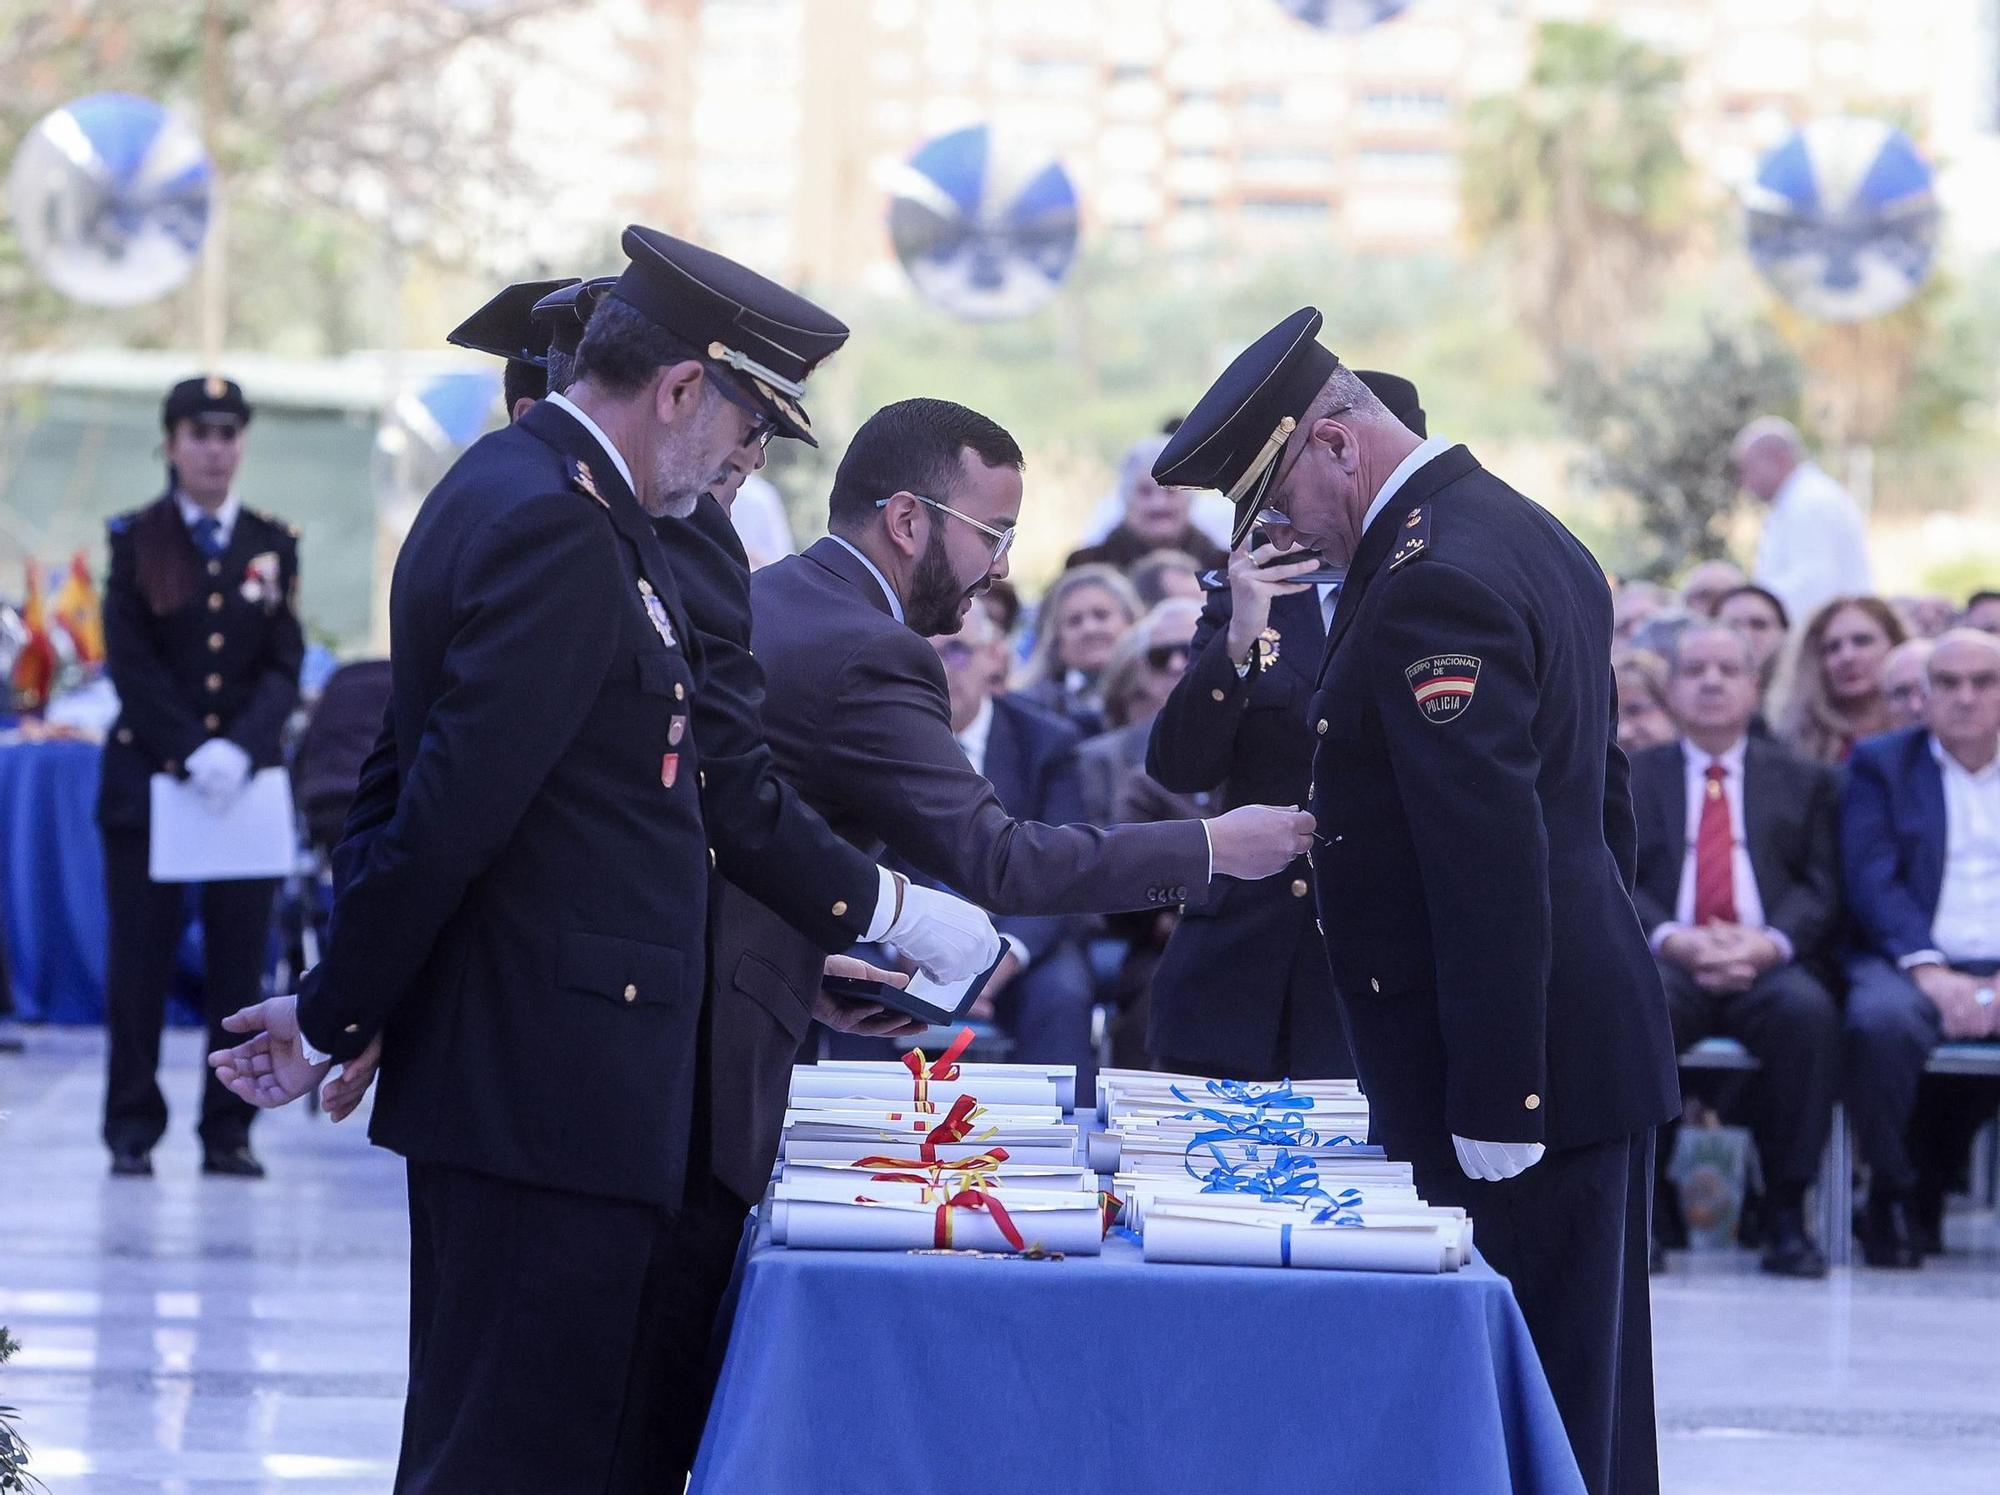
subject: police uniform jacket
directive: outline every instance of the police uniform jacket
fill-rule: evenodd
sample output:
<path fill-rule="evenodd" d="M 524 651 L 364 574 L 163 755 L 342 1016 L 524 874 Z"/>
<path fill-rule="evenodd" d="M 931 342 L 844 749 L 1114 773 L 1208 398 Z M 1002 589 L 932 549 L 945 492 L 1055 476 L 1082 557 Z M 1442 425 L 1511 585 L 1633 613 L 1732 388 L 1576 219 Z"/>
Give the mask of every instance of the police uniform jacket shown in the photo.
<path fill-rule="evenodd" d="M 1321 1070 L 1294 1078 L 1318 1078 L 1347 1067 L 1330 973 L 1316 928 L 1308 859 L 1302 855 L 1284 873 L 1257 882 L 1218 880 L 1204 897 L 1191 898 L 1154 974 L 1147 1046 L 1153 1053 L 1206 1063 L 1230 1074 L 1273 1078 L 1281 1057 Z M 1186 795 L 1218 790 L 1225 809 L 1245 804 L 1302 804 L 1311 774 L 1314 737 L 1305 722 L 1326 638 L 1318 589 L 1275 598 L 1270 612 L 1275 658 L 1239 678 L 1226 641 L 1234 603 L 1226 577 L 1211 577 L 1191 647 L 1191 663 L 1153 723 L 1145 768 L 1164 788 Z"/>
<path fill-rule="evenodd" d="M 103 601 L 108 670 L 121 707 L 103 756 L 97 819 L 106 829 L 142 831 L 150 824 L 150 777 L 161 772 L 184 777 L 184 759 L 204 742 L 222 736 L 244 750 L 256 770 L 279 765 L 281 731 L 296 702 L 304 639 L 294 607 L 298 567 L 296 530 L 248 508 L 240 507 L 225 551 L 211 561 L 198 550 L 171 492 L 142 509 L 112 519 L 108 527 L 111 564 Z"/>
<path fill-rule="evenodd" d="M 1343 587 L 1309 717 L 1316 740 L 1312 787 L 1317 903 L 1377 1135 L 1394 1155 L 1448 1167 L 1451 1136 L 1573 1147 L 1641 1132 L 1679 1113 L 1679 1091 L 1665 996 L 1632 902 L 1635 842 L 1625 759 L 1615 745 L 1610 592 L 1592 556 L 1551 516 L 1486 472 L 1462 445 L 1417 468 L 1366 530 Z"/>
<path fill-rule="evenodd" d="M 690 715 L 698 668 L 673 575 L 653 529 L 606 454 L 575 418 L 547 403 L 473 445 L 426 499 L 398 560 L 392 592 L 395 809 L 348 858 L 324 956 L 300 988 L 299 1025 L 315 1046 L 344 1060 L 382 1033 L 383 1063 L 370 1136 L 403 1155 L 545 1187 L 675 1206 L 684 1180 L 702 998 L 709 864 Z"/>

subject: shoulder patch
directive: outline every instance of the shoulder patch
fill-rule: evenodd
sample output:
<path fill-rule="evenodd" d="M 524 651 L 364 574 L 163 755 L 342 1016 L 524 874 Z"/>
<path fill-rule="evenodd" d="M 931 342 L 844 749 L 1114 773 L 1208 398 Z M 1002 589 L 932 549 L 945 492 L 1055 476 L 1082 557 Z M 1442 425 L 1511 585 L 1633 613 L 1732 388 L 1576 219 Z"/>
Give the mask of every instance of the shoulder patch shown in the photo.
<path fill-rule="evenodd" d="M 123 534 L 130 530 L 137 516 L 133 513 L 124 513 L 112 517 L 106 521 L 107 532 L 112 535 L 118 535 Z"/>
<path fill-rule="evenodd" d="M 1428 549 L 1430 532 L 1430 512 L 1427 505 L 1419 505 L 1410 512 L 1403 522 L 1387 564 L 1387 569 L 1393 572 L 1421 555 Z"/>
<path fill-rule="evenodd" d="M 568 466 L 568 477 L 572 488 L 591 499 L 608 511 L 610 506 L 597 488 L 594 477 L 588 464 L 578 459 L 570 458 Z"/>
<path fill-rule="evenodd" d="M 1482 666 L 1481 657 L 1460 654 L 1441 654 L 1417 660 L 1406 668 L 1405 675 L 1417 705 L 1426 720 L 1433 723 L 1448 722 L 1463 714 L 1472 702 Z"/>

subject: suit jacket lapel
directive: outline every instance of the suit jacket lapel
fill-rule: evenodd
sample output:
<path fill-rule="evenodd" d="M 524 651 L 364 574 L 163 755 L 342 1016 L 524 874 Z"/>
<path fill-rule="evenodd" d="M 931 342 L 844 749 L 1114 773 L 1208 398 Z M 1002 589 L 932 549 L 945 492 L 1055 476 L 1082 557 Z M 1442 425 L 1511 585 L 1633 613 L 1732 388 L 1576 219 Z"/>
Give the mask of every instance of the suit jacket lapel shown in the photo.
<path fill-rule="evenodd" d="M 844 580 L 870 605 L 885 615 L 894 616 L 882 585 L 853 551 L 830 535 L 817 541 L 803 553 L 805 559 L 817 564 Z"/>
<path fill-rule="evenodd" d="M 1947 857 L 1948 812 L 1945 799 L 1942 769 L 1931 752 L 1929 734 L 1917 732 L 1912 739 L 1912 789 L 1925 833 L 1923 839 L 1925 885 L 1930 891 L 1929 903 L 1933 906 L 1941 893 Z"/>
<path fill-rule="evenodd" d="M 1667 891 L 1670 896 L 1665 900 L 1671 908 L 1679 892 L 1679 880 L 1683 873 L 1688 848 L 1687 821 L 1689 807 L 1687 801 L 1687 781 L 1688 753 L 1685 743 L 1677 743 L 1675 748 L 1674 771 L 1670 783 L 1660 786 L 1665 802 L 1662 808 L 1670 814 L 1668 843 L 1673 851 L 1669 861 L 1674 881 Z"/>
<path fill-rule="evenodd" d="M 1762 899 L 1767 923 L 1771 912 L 1771 899 L 1775 894 L 1777 882 L 1767 873 L 1772 860 L 1774 828 L 1770 808 L 1780 802 L 1780 787 L 1769 782 L 1773 769 L 1767 745 L 1751 737 L 1746 744 L 1742 790 L 1745 846 Z"/>
<path fill-rule="evenodd" d="M 1451 447 L 1412 474 L 1367 529 L 1342 586 L 1318 679 L 1323 682 L 1326 664 L 1353 623 L 1367 588 L 1382 568 L 1403 529 L 1409 513 L 1450 484 L 1479 466 L 1463 444 Z"/>

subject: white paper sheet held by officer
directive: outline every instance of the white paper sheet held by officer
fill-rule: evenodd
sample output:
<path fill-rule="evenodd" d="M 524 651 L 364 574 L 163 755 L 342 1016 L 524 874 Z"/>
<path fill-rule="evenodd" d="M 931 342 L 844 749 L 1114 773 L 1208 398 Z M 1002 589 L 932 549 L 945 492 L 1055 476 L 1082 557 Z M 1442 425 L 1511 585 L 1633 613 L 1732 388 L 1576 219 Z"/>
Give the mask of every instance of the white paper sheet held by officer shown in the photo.
<path fill-rule="evenodd" d="M 195 782 L 160 773 L 151 777 L 149 875 L 154 882 L 197 882 L 280 877 L 292 872 L 298 853 L 289 775 L 279 766 L 253 773 L 239 793 L 221 804 L 203 795 Z"/>

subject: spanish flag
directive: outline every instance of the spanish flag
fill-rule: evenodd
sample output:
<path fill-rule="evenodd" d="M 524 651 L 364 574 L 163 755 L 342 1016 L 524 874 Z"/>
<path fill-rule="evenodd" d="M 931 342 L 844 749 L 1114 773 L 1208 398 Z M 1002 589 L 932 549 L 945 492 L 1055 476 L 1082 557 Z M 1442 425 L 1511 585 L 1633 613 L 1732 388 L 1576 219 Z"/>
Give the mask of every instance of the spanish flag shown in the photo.
<path fill-rule="evenodd" d="M 26 592 L 21 611 L 23 622 L 29 636 L 16 659 L 11 680 L 15 703 L 20 710 L 39 711 L 46 706 L 53 683 L 57 664 L 56 651 L 47 631 L 41 577 L 32 557 L 26 564 Z"/>
<path fill-rule="evenodd" d="M 78 662 L 86 667 L 100 663 L 104 657 L 104 646 L 102 614 L 86 554 L 79 550 L 72 559 L 68 573 L 52 600 L 55 620 L 70 636 L 74 644 Z"/>

